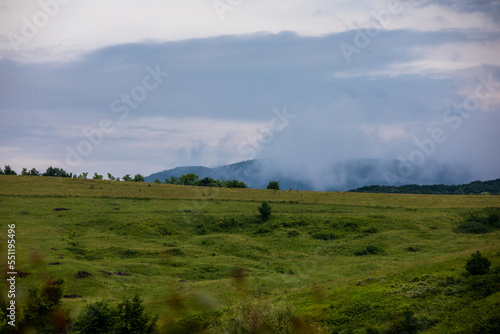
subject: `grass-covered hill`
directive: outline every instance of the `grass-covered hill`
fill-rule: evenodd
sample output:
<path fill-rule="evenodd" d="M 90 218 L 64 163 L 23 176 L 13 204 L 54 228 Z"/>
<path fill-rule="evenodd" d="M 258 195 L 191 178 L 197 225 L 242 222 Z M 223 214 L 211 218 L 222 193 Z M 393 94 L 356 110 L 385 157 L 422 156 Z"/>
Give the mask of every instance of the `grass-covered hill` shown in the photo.
<path fill-rule="evenodd" d="M 20 307 L 27 307 L 31 290 L 49 282 L 63 282 L 62 308 L 74 319 L 91 304 L 110 299 L 110 305 L 118 305 L 124 298 L 139 295 L 143 300 L 146 313 L 158 315 L 157 327 L 161 333 L 219 333 L 258 328 L 281 333 L 446 333 L 496 332 L 500 325 L 500 253 L 500 196 L 374 194 L 347 192 L 314 192 L 190 187 L 173 185 L 22 176 L 0 176 L 1 262 L 7 263 L 7 224 L 15 224 L 16 242 L 16 268 L 22 274 L 17 279 L 16 301 Z M 466 270 L 466 262 L 478 251 L 491 262 L 489 273 L 472 276 Z M 271 217 L 265 221 L 260 218 L 258 207 L 267 200 L 272 208 Z M 1 295 L 5 303 L 8 287 L 4 283 Z M 0 325 L 5 333 L 7 325 L 3 314 Z M 64 328 L 71 332 L 71 323 Z"/>

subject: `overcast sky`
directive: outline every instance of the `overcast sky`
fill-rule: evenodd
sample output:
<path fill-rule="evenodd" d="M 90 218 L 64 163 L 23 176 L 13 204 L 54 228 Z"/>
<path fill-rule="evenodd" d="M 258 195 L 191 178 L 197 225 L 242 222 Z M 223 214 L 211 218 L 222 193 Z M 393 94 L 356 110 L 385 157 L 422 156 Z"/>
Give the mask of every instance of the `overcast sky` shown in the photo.
<path fill-rule="evenodd" d="M 333 163 L 351 159 L 398 159 L 410 169 L 434 161 L 470 170 L 473 179 L 500 178 L 500 1 L 417 0 L 413 1 L 383 1 L 293 0 L 285 1 L 239 0 L 142 1 L 120 0 L 46 0 L 34 1 L 0 0 L 0 165 L 10 164 L 19 173 L 23 167 L 44 170 L 51 164 L 76 173 L 148 174 L 178 166 L 195 165 L 214 166 L 257 158 L 276 158 L 282 167 L 298 172 L 319 173 Z"/>

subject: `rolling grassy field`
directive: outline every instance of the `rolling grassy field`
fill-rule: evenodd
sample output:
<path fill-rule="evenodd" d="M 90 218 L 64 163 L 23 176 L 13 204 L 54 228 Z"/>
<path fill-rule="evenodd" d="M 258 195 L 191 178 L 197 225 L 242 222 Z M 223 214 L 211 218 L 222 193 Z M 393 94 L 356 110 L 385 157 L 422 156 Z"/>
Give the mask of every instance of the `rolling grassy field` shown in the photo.
<path fill-rule="evenodd" d="M 82 296 L 63 299 L 63 306 L 75 318 L 86 304 L 102 300 L 110 300 L 115 303 L 139 293 L 148 311 L 159 315 L 158 325 L 162 331 L 189 327 L 191 332 L 206 330 L 208 324 L 217 324 L 237 301 L 258 300 L 273 304 L 286 300 L 300 317 L 321 327 L 328 333 L 397 333 L 404 325 L 425 333 L 470 332 L 495 321 L 500 309 L 498 273 L 500 266 L 500 228 L 479 234 L 459 232 L 457 227 L 469 217 L 485 215 L 500 208 L 500 196 L 401 195 L 333 192 L 278 191 L 249 189 L 204 188 L 171 185 L 23 176 L 0 176 L 1 261 L 6 265 L 7 224 L 16 224 L 17 269 L 30 275 L 17 280 L 17 301 L 21 304 L 31 288 L 36 288 L 49 277 L 64 278 L 64 294 Z M 478 250 L 491 261 L 492 274 L 477 282 L 466 275 L 465 264 L 472 253 Z M 267 221 L 260 221 L 258 209 L 263 200 L 272 205 L 272 217 Z M 85 278 L 74 277 L 80 270 L 93 274 Z"/>

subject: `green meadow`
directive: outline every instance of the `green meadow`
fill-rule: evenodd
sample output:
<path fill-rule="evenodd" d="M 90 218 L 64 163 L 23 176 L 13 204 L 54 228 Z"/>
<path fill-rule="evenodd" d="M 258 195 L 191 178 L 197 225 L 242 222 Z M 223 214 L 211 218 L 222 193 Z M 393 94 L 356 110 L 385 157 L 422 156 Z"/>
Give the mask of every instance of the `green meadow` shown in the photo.
<path fill-rule="evenodd" d="M 161 333 L 214 333 L 238 308 L 238 303 L 256 304 L 263 308 L 286 303 L 303 323 L 311 324 L 305 332 L 346 333 L 464 333 L 493 331 L 500 326 L 500 229 L 494 225 L 483 230 L 460 229 L 463 223 L 477 224 L 474 220 L 499 218 L 500 196 L 373 194 L 366 193 L 285 191 L 193 187 L 173 185 L 23 176 L 0 176 L 1 261 L 6 273 L 8 224 L 15 224 L 16 240 L 16 269 L 28 275 L 16 279 L 16 302 L 21 306 L 28 297 L 30 289 L 38 288 L 48 279 L 64 278 L 64 295 L 77 298 L 62 298 L 62 306 L 74 319 L 89 304 L 104 300 L 116 303 L 136 295 L 140 296 L 148 313 L 158 315 L 157 325 Z M 489 274 L 472 277 L 466 273 L 465 263 L 477 250 L 492 262 Z M 271 218 L 265 222 L 260 218 L 258 208 L 264 200 L 272 206 Z M 6 299 L 8 286 L 3 284 L 2 298 Z"/>

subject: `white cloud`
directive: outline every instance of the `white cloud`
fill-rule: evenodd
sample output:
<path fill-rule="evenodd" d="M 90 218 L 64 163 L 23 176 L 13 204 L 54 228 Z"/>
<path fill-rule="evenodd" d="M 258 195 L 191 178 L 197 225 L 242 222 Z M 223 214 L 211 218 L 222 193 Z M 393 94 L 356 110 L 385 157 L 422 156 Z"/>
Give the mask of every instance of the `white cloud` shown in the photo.
<path fill-rule="evenodd" d="M 177 119 L 165 117 L 156 117 L 113 122 L 114 131 L 107 133 L 98 132 L 98 128 L 89 124 L 69 126 L 63 123 L 50 125 L 50 132 L 43 126 L 37 127 L 33 124 L 25 128 L 26 135 L 13 141 L 0 146 L 0 151 L 3 161 L 9 161 L 14 169 L 25 167 L 45 168 L 51 165 L 63 166 L 69 171 L 77 173 L 90 170 L 97 170 L 102 161 L 111 159 L 108 164 L 113 167 L 113 173 L 120 174 L 130 173 L 130 161 L 135 161 L 140 168 L 141 173 L 152 173 L 168 167 L 172 168 L 182 164 L 206 165 L 213 166 L 245 160 L 244 156 L 238 150 L 239 145 L 246 142 L 259 129 L 266 127 L 267 123 L 190 118 Z M 66 159 L 67 151 L 65 147 L 69 146 L 76 151 L 79 144 L 84 141 L 90 142 L 84 133 L 90 134 L 98 144 L 91 145 L 92 151 L 90 155 L 82 157 L 82 161 L 76 166 L 68 166 Z M 57 137 L 57 143 L 52 141 L 50 137 Z"/>
<path fill-rule="evenodd" d="M 304 36 L 317 36 L 373 26 L 373 19 L 381 20 L 384 30 L 406 29 L 424 31 L 459 29 L 483 31 L 498 31 L 498 25 L 483 12 L 468 13 L 454 11 L 450 8 L 436 5 L 420 7 L 408 2 L 365 1 L 354 3 L 346 1 L 298 0 L 283 2 L 270 2 L 262 0 L 243 1 L 224 12 L 223 21 L 213 5 L 213 1 L 200 0 L 184 1 L 171 1 L 151 0 L 144 2 L 125 0 L 87 0 L 83 1 L 72 1 L 64 5 L 50 6 L 46 9 L 34 2 L 28 3 L 20 1 L 9 3 L 8 7 L 0 12 L 0 58 L 11 58 L 19 60 L 40 61 L 55 59 L 72 59 L 81 53 L 110 45 L 148 41 L 167 41 L 264 32 L 276 33 L 288 30 Z M 18 45 L 20 52 L 14 52 L 8 35 L 13 33 L 23 37 L 23 28 L 26 32 L 26 20 L 35 26 L 37 32 Z M 57 0 L 43 0 L 38 3 L 58 3 Z M 47 15 L 47 20 L 43 22 L 43 13 L 48 11 L 53 15 Z"/>
<path fill-rule="evenodd" d="M 406 140 L 412 137 L 407 130 L 407 124 L 401 124 L 381 125 L 363 124 L 359 126 L 363 132 L 370 135 L 374 135 L 381 139 L 385 142 L 389 142 L 395 140 L 399 140 L 404 139 Z"/>

